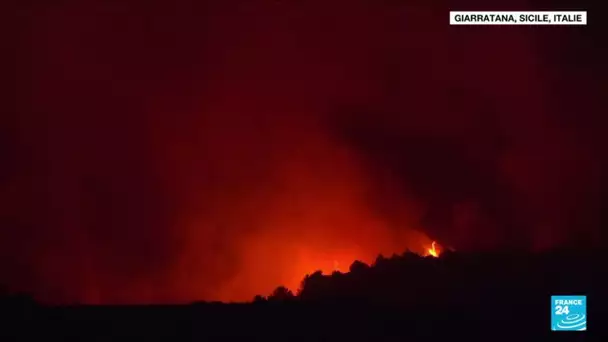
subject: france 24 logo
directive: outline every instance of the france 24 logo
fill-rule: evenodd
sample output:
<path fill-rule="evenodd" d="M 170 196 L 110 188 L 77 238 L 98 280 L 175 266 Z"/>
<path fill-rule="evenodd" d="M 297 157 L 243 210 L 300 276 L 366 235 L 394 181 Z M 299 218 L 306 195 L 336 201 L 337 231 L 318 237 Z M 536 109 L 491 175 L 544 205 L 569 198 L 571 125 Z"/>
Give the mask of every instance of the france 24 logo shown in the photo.
<path fill-rule="evenodd" d="M 566 295 L 564 296 L 551 296 L 551 329 L 554 331 L 585 331 L 587 318 L 586 315 L 586 296 L 578 296 Z"/>

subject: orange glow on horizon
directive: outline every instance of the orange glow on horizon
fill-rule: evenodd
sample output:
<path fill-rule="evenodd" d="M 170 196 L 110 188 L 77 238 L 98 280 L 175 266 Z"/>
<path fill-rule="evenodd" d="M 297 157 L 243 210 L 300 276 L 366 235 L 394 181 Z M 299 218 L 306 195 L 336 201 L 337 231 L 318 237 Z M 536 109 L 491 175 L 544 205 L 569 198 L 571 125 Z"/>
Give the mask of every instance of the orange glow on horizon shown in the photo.
<path fill-rule="evenodd" d="M 379 255 L 389 258 L 394 254 L 401 255 L 404 251 L 409 250 L 421 256 L 433 255 L 438 257 L 441 253 L 440 245 L 430 239 L 421 233 L 417 238 L 406 243 L 386 246 L 376 246 L 377 248 L 369 246 L 333 247 L 323 246 L 316 243 L 307 244 L 302 241 L 293 241 L 274 244 L 282 249 L 272 251 L 284 256 L 277 260 L 272 253 L 265 256 L 263 251 L 271 244 L 272 238 L 261 239 L 258 246 L 250 245 L 251 258 L 247 270 L 256 269 L 256 272 L 244 272 L 230 283 L 223 287 L 221 292 L 216 293 L 214 297 L 218 300 L 229 302 L 248 302 L 257 294 L 266 296 L 279 286 L 284 286 L 293 292 L 297 294 L 305 277 L 319 271 L 324 275 L 328 276 L 335 272 L 348 273 L 353 262 L 357 260 L 366 264 L 372 266 Z"/>
<path fill-rule="evenodd" d="M 395 253 L 402 254 L 397 250 L 384 250 L 379 253 L 363 253 L 363 251 L 350 250 L 346 251 L 334 251 L 333 253 L 322 251 L 306 250 L 292 266 L 290 270 L 284 269 L 284 275 L 283 282 L 274 284 L 274 289 L 278 286 L 282 285 L 297 293 L 305 277 L 319 271 L 324 275 L 330 275 L 335 272 L 346 273 L 350 273 L 350 265 L 357 260 L 371 266 L 375 263 L 376 257 L 380 254 L 387 258 Z M 412 251 L 421 256 L 428 256 L 439 257 L 441 250 L 436 241 L 431 241 L 431 247 L 427 248 L 428 243 L 421 243 L 419 249 Z M 262 294 L 267 295 L 273 290 L 268 287 L 268 291 L 262 291 Z"/>

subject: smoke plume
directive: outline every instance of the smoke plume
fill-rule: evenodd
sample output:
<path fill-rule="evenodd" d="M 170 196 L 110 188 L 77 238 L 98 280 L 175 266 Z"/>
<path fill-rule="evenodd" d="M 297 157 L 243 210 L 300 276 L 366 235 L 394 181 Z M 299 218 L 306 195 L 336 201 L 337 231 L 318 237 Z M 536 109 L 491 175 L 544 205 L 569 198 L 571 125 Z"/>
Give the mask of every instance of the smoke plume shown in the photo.
<path fill-rule="evenodd" d="M 539 250 L 598 240 L 601 196 L 600 166 L 605 157 L 600 110 L 604 106 L 599 79 L 606 79 L 600 51 L 593 51 L 594 27 L 572 28 L 497 27 L 469 28 L 447 26 L 447 6 L 400 2 L 336 1 L 322 4 L 293 1 L 264 2 L 128 2 L 65 1 L 57 4 L 21 5 L 10 20 L 17 55 L 15 104 L 4 126 L 0 149 L 4 167 L 0 170 L 1 278 L 11 289 L 30 292 L 38 298 L 51 302 L 136 303 L 204 300 L 248 300 L 281 284 L 296 288 L 304 275 L 318 270 L 346 270 L 355 259 L 371 262 L 379 253 L 423 252 L 434 239 L 458 250 L 513 248 Z"/>

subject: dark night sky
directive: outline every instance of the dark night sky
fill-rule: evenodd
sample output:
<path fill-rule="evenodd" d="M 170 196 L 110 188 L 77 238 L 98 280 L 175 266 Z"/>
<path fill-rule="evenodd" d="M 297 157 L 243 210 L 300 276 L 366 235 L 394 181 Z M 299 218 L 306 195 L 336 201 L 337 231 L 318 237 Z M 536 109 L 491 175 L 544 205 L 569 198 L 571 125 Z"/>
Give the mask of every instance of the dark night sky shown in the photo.
<path fill-rule="evenodd" d="M 459 250 L 510 248 L 540 249 L 601 242 L 601 213 L 606 201 L 606 185 L 600 182 L 605 161 L 606 57 L 601 8 L 577 6 L 590 12 L 588 27 L 449 27 L 448 10 L 531 9 L 525 0 L 491 8 L 445 1 L 433 6 L 423 1 L 61 1 L 20 4 L 3 14 L 3 37 L 16 56 L 3 57 L 10 85 L 0 124 L 0 281 L 10 289 L 31 292 L 41 299 L 56 302 L 162 302 L 201 299 L 244 300 L 283 284 L 295 287 L 304 274 L 319 269 L 345 269 L 355 259 L 372 260 L 380 252 L 422 251 L 433 239 Z M 536 3 L 537 7 L 556 10 L 569 7 Z"/>

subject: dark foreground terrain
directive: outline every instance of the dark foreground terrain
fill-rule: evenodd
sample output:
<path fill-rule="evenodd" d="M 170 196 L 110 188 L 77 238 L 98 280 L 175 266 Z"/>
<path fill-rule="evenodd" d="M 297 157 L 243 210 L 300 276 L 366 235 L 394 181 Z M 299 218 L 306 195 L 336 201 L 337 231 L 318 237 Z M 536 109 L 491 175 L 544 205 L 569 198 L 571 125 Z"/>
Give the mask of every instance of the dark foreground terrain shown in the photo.
<path fill-rule="evenodd" d="M 301 341 L 469 341 L 473 340 L 496 341 L 543 341 L 551 339 L 588 340 L 591 336 L 601 338 L 608 319 L 604 305 L 607 286 L 604 274 L 607 259 L 604 253 L 565 251 L 543 255 L 465 254 L 444 254 L 439 258 L 423 258 L 408 253 L 390 258 L 379 258 L 372 267 L 361 263 L 353 263 L 350 273 L 325 276 L 314 274 L 304 280 L 301 291 L 295 296 L 281 287 L 268 297 L 257 297 L 253 304 L 197 303 L 179 306 L 102 306 L 51 307 L 38 305 L 24 296 L 5 296 L 2 305 L 4 317 L 1 340 L 106 341 L 200 341 L 220 340 Z M 550 295 L 587 295 L 587 332 L 551 332 L 550 327 Z"/>

